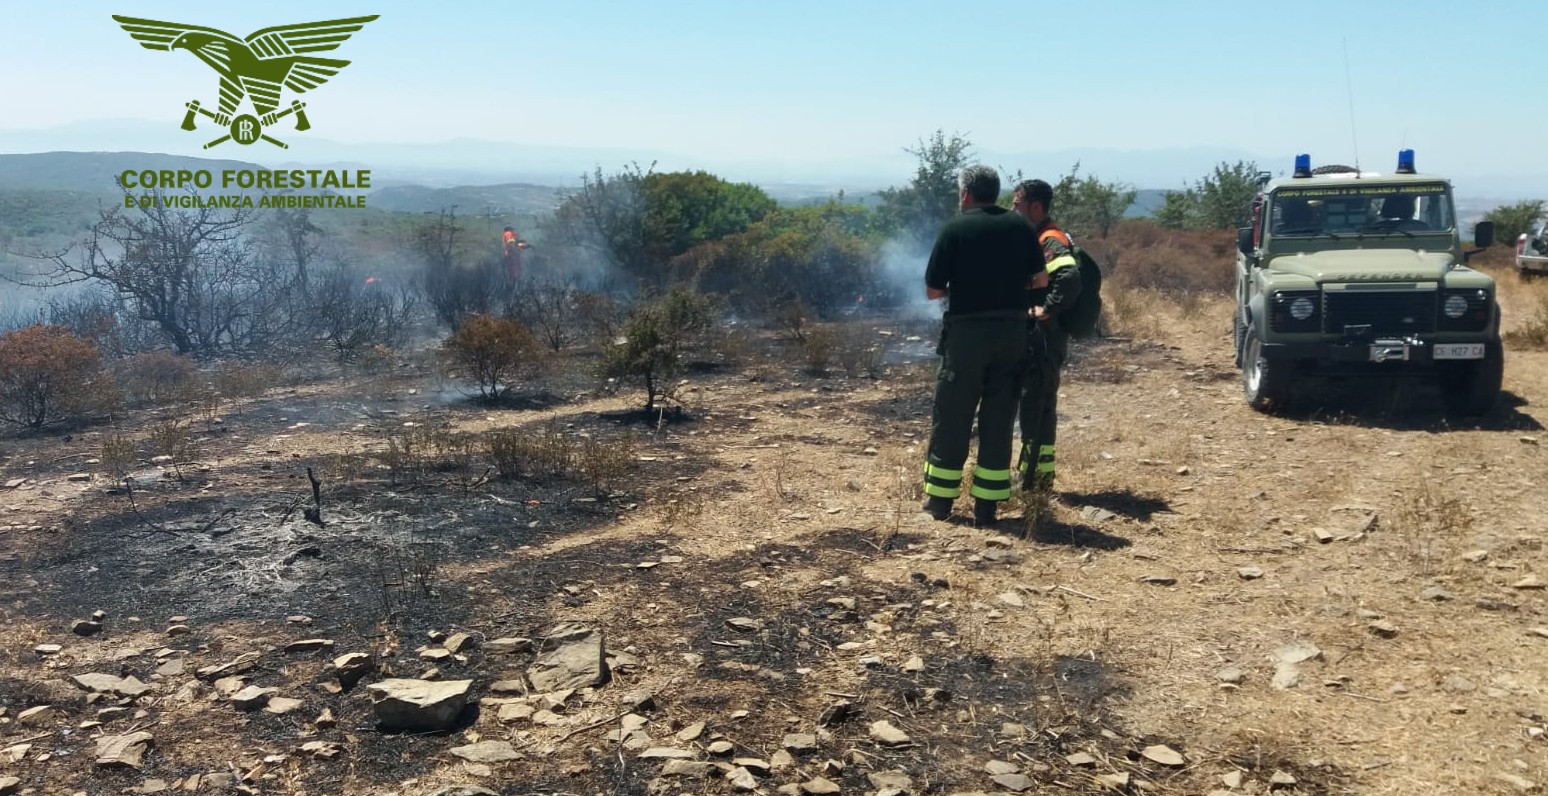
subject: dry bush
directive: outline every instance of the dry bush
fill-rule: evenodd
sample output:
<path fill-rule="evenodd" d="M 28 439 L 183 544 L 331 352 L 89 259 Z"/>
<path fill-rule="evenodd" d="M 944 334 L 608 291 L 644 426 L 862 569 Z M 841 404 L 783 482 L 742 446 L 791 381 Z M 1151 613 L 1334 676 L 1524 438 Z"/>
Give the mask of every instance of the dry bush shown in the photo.
<path fill-rule="evenodd" d="M 229 399 L 250 398 L 260 396 L 268 389 L 281 383 L 283 376 L 283 369 L 276 364 L 264 362 L 251 362 L 227 361 L 220 364 L 214 373 L 214 385 L 219 394 Z"/>
<path fill-rule="evenodd" d="M 1080 241 L 1103 266 L 1106 277 L 1103 289 L 1104 299 L 1112 292 L 1123 289 L 1142 288 L 1173 295 L 1196 293 L 1230 293 L 1234 279 L 1235 241 L 1234 232 L 1214 230 L 1167 230 L 1148 220 L 1128 220 L 1119 224 L 1105 240 Z"/>
<path fill-rule="evenodd" d="M 831 328 L 824 326 L 810 326 L 804 332 L 799 343 L 799 352 L 806 367 L 813 372 L 825 372 L 832 363 L 834 351 L 837 344 L 837 336 Z"/>
<path fill-rule="evenodd" d="M 114 431 L 104 435 L 100 449 L 99 458 L 104 471 L 113 476 L 115 481 L 124 479 L 138 465 L 138 455 L 137 446 L 132 438 L 118 431 Z"/>
<path fill-rule="evenodd" d="M 879 378 L 885 364 L 886 349 L 882 339 L 871 330 L 855 323 L 837 327 L 834 355 L 834 359 L 847 376 L 854 377 Z"/>
<path fill-rule="evenodd" d="M 0 335 L 0 421 L 33 429 L 55 424 L 76 422 L 111 411 L 117 404 L 117 387 L 103 370 L 99 351 L 91 342 L 75 335 L 65 327 L 37 324 Z"/>
<path fill-rule="evenodd" d="M 1159 292 L 1148 289 L 1125 288 L 1116 286 L 1110 289 L 1104 286 L 1103 295 L 1103 321 L 1108 331 L 1118 336 L 1145 339 L 1159 337 L 1162 333 L 1162 313 L 1166 308 L 1167 301 Z"/>
<path fill-rule="evenodd" d="M 1392 533 L 1400 540 L 1402 552 L 1419 576 L 1435 576 L 1454 559 L 1458 550 L 1471 532 L 1473 518 L 1467 504 L 1459 498 L 1438 492 L 1429 481 L 1424 481 L 1416 493 L 1410 493 L 1382 523 L 1384 530 Z"/>
<path fill-rule="evenodd" d="M 813 326 L 809 311 L 798 298 L 780 305 L 772 314 L 772 321 L 781 338 L 797 344 L 804 344 Z"/>
<path fill-rule="evenodd" d="M 473 444 L 468 436 L 453 434 L 449 427 L 432 423 L 421 423 L 393 430 L 387 434 L 385 451 L 379 454 L 380 460 L 389 470 L 393 483 L 410 482 L 434 473 L 446 473 L 455 476 L 470 473 L 473 463 Z"/>
<path fill-rule="evenodd" d="M 591 344 L 600 348 L 611 345 L 620 337 L 629 310 L 625 304 L 609 294 L 598 292 L 580 291 L 573 295 L 573 311 L 576 323 Z"/>
<path fill-rule="evenodd" d="M 460 368 L 476 383 L 483 398 L 495 402 L 520 378 L 531 373 L 540 363 L 541 352 L 537 339 L 520 323 L 514 320 L 495 318 L 484 314 L 466 317 L 454 333 L 443 342 L 443 349 Z"/>
<path fill-rule="evenodd" d="M 138 354 L 124 361 L 119 368 L 119 380 L 125 400 L 134 405 L 163 405 L 186 401 L 197 384 L 201 374 L 191 358 L 164 349 Z"/>
<path fill-rule="evenodd" d="M 586 436 L 581 439 L 576 455 L 576 470 L 596 492 L 601 493 L 610 487 L 616 487 L 619 481 L 631 472 L 635 458 L 634 447 L 630 438 L 623 436 L 604 438 Z"/>
<path fill-rule="evenodd" d="M 502 429 L 486 436 L 487 452 L 500 477 L 507 479 L 538 479 L 564 477 L 572 474 L 577 457 L 576 445 L 572 439 L 558 430 L 550 428 L 538 433 L 523 429 Z"/>
<path fill-rule="evenodd" d="M 181 467 L 195 459 L 199 452 L 198 440 L 189 430 L 184 421 L 175 419 L 161 422 L 152 427 L 146 438 L 155 457 L 167 457 L 167 462 L 182 480 L 183 475 Z"/>

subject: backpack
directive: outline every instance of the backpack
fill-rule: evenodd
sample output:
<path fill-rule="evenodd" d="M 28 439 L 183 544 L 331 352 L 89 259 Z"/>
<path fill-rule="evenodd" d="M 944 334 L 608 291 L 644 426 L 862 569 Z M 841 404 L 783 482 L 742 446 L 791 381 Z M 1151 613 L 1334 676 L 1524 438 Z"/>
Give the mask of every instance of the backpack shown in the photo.
<path fill-rule="evenodd" d="M 1074 305 L 1063 312 L 1059 319 L 1060 326 L 1074 338 L 1097 338 L 1102 305 L 1101 297 L 1102 273 L 1098 264 L 1091 255 L 1072 241 L 1071 253 L 1076 259 L 1082 284 L 1082 288 Z"/>
<path fill-rule="evenodd" d="M 1057 234 L 1063 235 L 1071 256 L 1075 259 L 1082 284 L 1082 289 L 1074 305 L 1065 310 L 1059 317 L 1059 326 L 1074 338 L 1091 338 L 1099 336 L 1099 323 L 1102 306 L 1100 294 L 1102 279 L 1100 267 L 1093 257 L 1076 243 L 1073 237 L 1063 230 L 1051 229 L 1043 232 L 1040 239 Z"/>

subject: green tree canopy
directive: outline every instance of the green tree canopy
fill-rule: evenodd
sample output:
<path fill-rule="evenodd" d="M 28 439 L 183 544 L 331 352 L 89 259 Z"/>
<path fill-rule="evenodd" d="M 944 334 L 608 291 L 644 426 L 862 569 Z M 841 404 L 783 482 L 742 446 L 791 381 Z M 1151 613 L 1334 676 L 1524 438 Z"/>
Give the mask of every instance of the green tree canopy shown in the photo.
<path fill-rule="evenodd" d="M 1543 200 L 1524 200 L 1512 204 L 1495 207 L 1486 214 L 1485 219 L 1494 222 L 1496 240 L 1511 244 L 1522 234 L 1531 231 L 1532 227 L 1545 216 L 1545 204 Z"/>
<path fill-rule="evenodd" d="M 904 148 L 918 159 L 916 174 L 907 185 L 881 191 L 880 215 L 891 232 L 910 235 L 925 245 L 934 240 L 941 227 L 960 211 L 958 176 L 971 162 L 973 156 L 972 143 L 960 134 L 948 136 L 938 129 L 928 140 L 920 140 L 916 148 Z"/>

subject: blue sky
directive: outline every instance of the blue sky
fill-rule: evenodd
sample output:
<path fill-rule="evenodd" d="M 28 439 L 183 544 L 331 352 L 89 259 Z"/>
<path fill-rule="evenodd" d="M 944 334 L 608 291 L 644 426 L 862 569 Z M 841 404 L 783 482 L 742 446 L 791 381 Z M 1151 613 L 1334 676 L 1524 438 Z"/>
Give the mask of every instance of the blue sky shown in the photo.
<path fill-rule="evenodd" d="M 338 142 L 434 143 L 466 138 L 529 144 L 673 152 L 713 162 L 828 162 L 889 156 L 937 128 L 965 133 L 985 152 L 1018 153 L 1089 148 L 1140 151 L 1199 148 L 1280 156 L 1307 150 L 1317 162 L 1354 160 L 1345 59 L 1346 44 L 1361 165 L 1386 169 L 1401 146 L 1418 149 L 1421 168 L 1459 176 L 1542 172 L 1548 111 L 1541 97 L 1522 101 L 1542 84 L 1541 47 L 1522 32 L 1542 28 L 1542 8 L 1525 0 L 1467 4 L 1434 0 L 1276 3 L 1140 1 L 946 3 L 897 0 L 622 2 L 338 2 L 321 3 L 8 2 L 0 30 L 0 132 L 109 120 L 141 120 L 176 127 L 189 98 L 213 104 L 214 72 L 187 53 L 143 50 L 109 18 L 115 13 L 207 25 L 241 36 L 271 25 L 373 13 L 382 15 L 333 54 L 355 63 L 305 98 L 316 134 Z M 101 149 L 116 149 L 113 124 L 102 125 Z M 199 154 L 195 136 L 183 135 L 185 154 Z"/>

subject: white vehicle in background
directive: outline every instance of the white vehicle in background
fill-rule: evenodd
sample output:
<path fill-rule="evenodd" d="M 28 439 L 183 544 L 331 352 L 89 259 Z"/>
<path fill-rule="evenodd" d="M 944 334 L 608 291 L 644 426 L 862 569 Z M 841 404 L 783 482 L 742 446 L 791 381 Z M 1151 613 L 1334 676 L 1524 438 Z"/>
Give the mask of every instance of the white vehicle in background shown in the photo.
<path fill-rule="evenodd" d="M 1548 219 L 1538 220 L 1532 231 L 1519 235 L 1516 247 L 1516 264 L 1521 276 L 1534 276 L 1548 273 Z"/>

